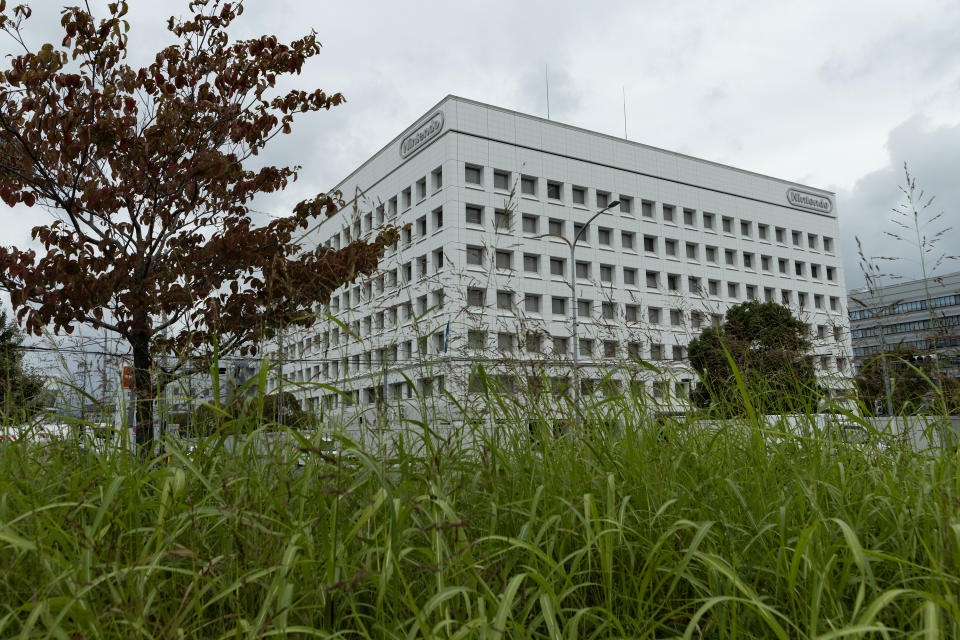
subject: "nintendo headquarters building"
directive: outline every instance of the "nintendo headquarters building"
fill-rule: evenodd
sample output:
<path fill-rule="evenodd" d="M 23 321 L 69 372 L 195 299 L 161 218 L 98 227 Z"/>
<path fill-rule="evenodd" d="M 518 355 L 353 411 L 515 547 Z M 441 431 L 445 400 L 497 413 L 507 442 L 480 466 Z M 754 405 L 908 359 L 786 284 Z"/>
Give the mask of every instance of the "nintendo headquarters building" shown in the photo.
<path fill-rule="evenodd" d="M 818 373 L 837 389 L 850 374 L 849 324 L 834 193 L 449 95 L 337 185 L 350 204 L 310 231 L 307 242 L 338 248 L 387 224 L 403 226 L 399 242 L 386 252 L 376 275 L 337 290 L 311 329 L 288 334 L 274 354 L 287 391 L 297 394 L 304 409 L 329 415 L 417 416 L 427 399 L 456 422 L 451 399 L 476 406 L 482 378 L 508 390 L 522 387 L 559 395 L 610 393 L 614 387 L 644 392 L 655 406 L 681 407 L 696 377 L 687 361 L 687 343 L 733 305 L 753 299 L 785 304 L 808 325 Z M 579 235 L 572 257 L 569 244 Z"/>

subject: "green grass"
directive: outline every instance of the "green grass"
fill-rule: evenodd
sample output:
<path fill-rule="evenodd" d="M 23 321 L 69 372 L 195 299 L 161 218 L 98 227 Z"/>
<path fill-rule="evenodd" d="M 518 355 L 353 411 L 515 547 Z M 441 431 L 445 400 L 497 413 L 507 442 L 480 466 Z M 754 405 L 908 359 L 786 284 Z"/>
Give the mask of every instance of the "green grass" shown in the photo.
<path fill-rule="evenodd" d="M 538 427 L 532 438 L 522 411 L 492 430 L 438 437 L 413 424 L 388 459 L 368 454 L 343 436 L 333 457 L 304 438 L 305 468 L 257 456 L 251 446 L 228 452 L 212 437 L 190 456 L 173 448 L 169 458 L 142 463 L 117 451 L 79 451 L 73 442 L 36 447 L 22 443 L 0 445 L 0 637 L 110 638 L 331 637 L 354 638 L 927 638 L 960 636 L 960 480 L 955 452 L 930 455 L 895 447 L 847 446 L 821 437 L 772 434 L 745 420 L 703 430 L 651 418 L 638 398 L 613 398 L 557 437 Z M 606 430 L 594 425 L 601 412 L 614 418 Z"/>

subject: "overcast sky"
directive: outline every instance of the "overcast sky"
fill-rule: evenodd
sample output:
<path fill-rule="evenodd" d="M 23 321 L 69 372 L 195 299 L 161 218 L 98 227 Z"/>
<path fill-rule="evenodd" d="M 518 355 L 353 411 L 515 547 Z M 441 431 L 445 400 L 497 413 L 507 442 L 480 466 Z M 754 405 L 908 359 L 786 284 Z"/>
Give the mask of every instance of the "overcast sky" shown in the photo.
<path fill-rule="evenodd" d="M 301 118 L 293 134 L 279 141 L 268 157 L 272 162 L 304 165 L 301 179 L 288 193 L 260 206 L 281 215 L 299 200 L 331 187 L 449 93 L 532 114 L 546 116 L 544 69 L 549 64 L 551 118 L 616 136 L 624 133 L 623 94 L 629 139 L 836 191 L 848 287 L 862 284 L 853 237 L 859 234 L 869 254 L 904 256 L 897 270 L 909 276 L 917 275 L 916 249 L 886 240 L 891 210 L 899 201 L 905 161 L 952 225 L 960 206 L 960 53 L 960 2 L 931 0 L 810 1 L 502 2 L 321 2 L 302 0 L 249 0 L 233 34 L 240 38 L 269 32 L 289 40 L 315 28 L 325 48 L 297 81 L 300 88 L 344 92 L 348 102 L 332 111 Z M 131 62 L 141 64 L 169 40 L 164 21 L 171 14 L 184 14 L 188 2 L 131 0 Z M 0 210 L 3 245 L 29 243 L 29 227 L 46 219 L 42 210 Z M 35 43 L 60 40 L 58 2 L 37 2 L 28 37 Z M 942 250 L 960 254 L 960 230 L 943 237 Z M 15 51 L 10 40 L 0 40 L 4 53 Z M 944 272 L 960 270 L 957 262 L 945 266 Z"/>

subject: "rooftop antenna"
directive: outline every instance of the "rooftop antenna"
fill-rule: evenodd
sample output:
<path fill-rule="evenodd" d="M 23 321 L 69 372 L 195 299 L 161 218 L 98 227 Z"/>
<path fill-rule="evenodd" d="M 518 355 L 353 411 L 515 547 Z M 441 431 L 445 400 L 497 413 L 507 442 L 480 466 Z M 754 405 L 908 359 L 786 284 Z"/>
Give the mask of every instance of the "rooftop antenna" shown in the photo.
<path fill-rule="evenodd" d="M 624 136 L 625 140 L 629 140 L 627 133 L 627 115 L 626 110 L 625 91 L 625 87 L 622 85 L 623 103 L 624 130 Z"/>
<path fill-rule="evenodd" d="M 546 91 L 547 113 L 547 119 L 550 120 L 550 112 L 549 89 L 549 82 L 548 69 L 548 65 L 545 64 L 545 73 Z"/>

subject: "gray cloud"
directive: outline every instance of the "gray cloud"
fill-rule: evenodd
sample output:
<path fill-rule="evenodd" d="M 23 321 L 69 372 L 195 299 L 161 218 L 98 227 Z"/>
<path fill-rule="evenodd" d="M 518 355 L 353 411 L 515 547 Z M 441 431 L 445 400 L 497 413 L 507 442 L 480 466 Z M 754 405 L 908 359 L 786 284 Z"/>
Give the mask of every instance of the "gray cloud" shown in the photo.
<path fill-rule="evenodd" d="M 855 237 L 859 237 L 868 257 L 895 257 L 900 259 L 893 263 L 882 262 L 883 269 L 909 278 L 921 278 L 919 254 L 915 242 L 900 242 L 885 234 L 901 232 L 893 220 L 893 209 L 905 201 L 900 188 L 905 184 L 904 161 L 917 181 L 917 187 L 925 192 L 926 198 L 935 197 L 933 205 L 919 218 L 926 221 L 938 212 L 944 213 L 939 220 L 926 227 L 926 233 L 931 236 L 939 230 L 953 227 L 939 241 L 931 256 L 960 253 L 960 130 L 960 124 L 935 126 L 923 116 L 915 116 L 890 131 L 887 144 L 888 158 L 886 165 L 863 176 L 850 190 L 840 193 L 840 216 L 844 257 L 848 285 L 852 287 L 862 286 L 863 280 L 859 267 Z M 960 270 L 960 261 L 946 261 L 939 274 Z"/>

